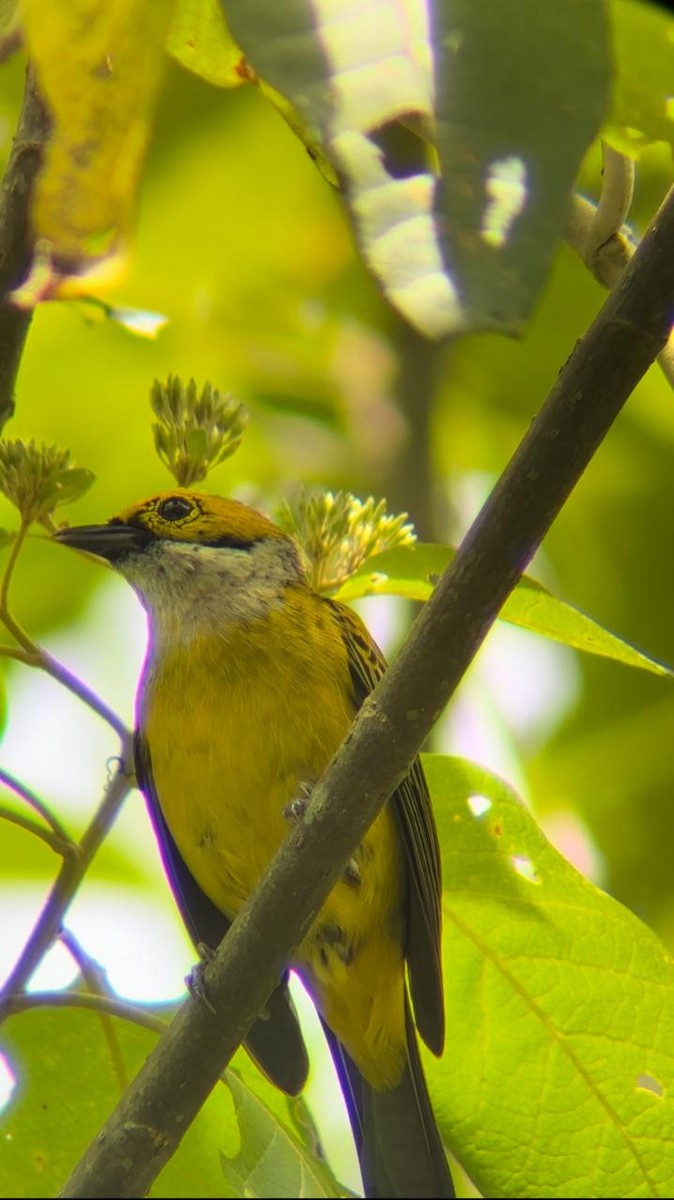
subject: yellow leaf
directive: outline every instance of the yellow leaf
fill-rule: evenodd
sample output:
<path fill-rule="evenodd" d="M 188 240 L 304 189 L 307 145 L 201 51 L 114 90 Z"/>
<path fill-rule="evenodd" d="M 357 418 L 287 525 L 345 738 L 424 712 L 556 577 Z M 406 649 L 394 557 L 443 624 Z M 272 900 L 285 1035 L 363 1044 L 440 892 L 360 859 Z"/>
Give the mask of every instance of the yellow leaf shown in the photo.
<path fill-rule="evenodd" d="M 38 298 L 77 292 L 76 278 L 89 272 L 85 290 L 91 290 L 91 267 L 119 256 L 131 223 L 138 179 L 150 130 L 151 116 L 165 61 L 164 42 L 174 6 L 166 0 L 24 0 L 24 27 L 29 55 L 35 64 L 41 89 L 52 113 L 54 128 L 36 188 L 33 211 L 33 225 L 43 259 L 47 256 L 52 264 L 52 278 Z"/>

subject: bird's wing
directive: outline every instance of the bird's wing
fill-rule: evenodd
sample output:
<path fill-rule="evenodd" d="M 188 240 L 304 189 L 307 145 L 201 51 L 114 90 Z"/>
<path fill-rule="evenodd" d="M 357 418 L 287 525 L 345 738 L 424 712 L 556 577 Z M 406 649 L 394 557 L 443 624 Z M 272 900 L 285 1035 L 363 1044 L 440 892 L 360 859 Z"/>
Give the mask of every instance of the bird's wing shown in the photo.
<path fill-rule="evenodd" d="M 416 759 L 406 777 L 393 794 L 390 801 L 402 839 L 409 871 L 409 902 L 407 920 L 406 952 L 415 1017 L 419 1032 L 430 1049 L 440 1055 L 444 1042 L 444 1014 L 440 948 L 441 928 L 441 883 L 440 852 L 428 788 L 420 761 Z M 347 650 L 356 710 L 373 689 L 385 670 L 386 661 L 358 616 L 350 609 L 335 601 L 329 600 L 340 627 Z"/>
<path fill-rule="evenodd" d="M 135 733 L 135 766 L 138 785 L 145 798 L 167 876 L 184 923 L 195 946 L 204 945 L 215 950 L 232 924 L 201 889 L 183 860 L 163 816 L 154 785 L 148 747 L 140 732 Z M 248 1050 L 266 1075 L 285 1092 L 294 1096 L 304 1088 L 308 1071 L 308 1059 L 285 976 L 270 998 L 264 1016 L 256 1021 L 249 1031 L 245 1043 Z"/>

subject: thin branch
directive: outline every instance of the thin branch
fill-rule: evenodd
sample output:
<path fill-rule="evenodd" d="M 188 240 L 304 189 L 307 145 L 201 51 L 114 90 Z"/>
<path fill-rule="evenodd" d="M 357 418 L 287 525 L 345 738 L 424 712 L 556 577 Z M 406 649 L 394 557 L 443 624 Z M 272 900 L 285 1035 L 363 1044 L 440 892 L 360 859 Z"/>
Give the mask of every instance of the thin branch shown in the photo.
<path fill-rule="evenodd" d="M 112 727 L 122 741 L 129 742 L 130 732 L 120 717 L 90 688 L 63 664 L 48 652 L 32 641 L 33 650 L 3 645 L 0 645 L 0 657 L 10 657 L 28 666 L 44 670 L 48 674 L 64 686 Z"/>
<path fill-rule="evenodd" d="M 604 142 L 602 146 L 604 163 L 602 186 L 598 205 L 575 192 L 571 198 L 564 231 L 565 240 L 580 256 L 597 281 L 610 290 L 615 287 L 632 258 L 638 243 L 624 223 L 631 206 L 634 187 L 634 163 L 627 157 Z M 674 333 L 658 356 L 658 362 L 670 386 L 674 389 Z"/>
<path fill-rule="evenodd" d="M 91 994 L 101 998 L 107 998 L 109 994 L 106 972 L 84 949 L 71 931 L 62 928 L 58 938 L 68 951 L 80 970 L 83 980 Z M 101 1011 L 100 1016 L 101 1025 L 121 1095 L 128 1084 L 128 1078 L 126 1068 L 114 1025 L 108 1011 Z"/>
<path fill-rule="evenodd" d="M 73 693 L 113 727 L 120 738 L 122 746 L 122 765 L 108 787 L 101 805 L 78 846 L 58 827 L 65 840 L 10 809 L 0 808 L 0 815 L 39 836 L 65 857 L 44 908 L 0 997 L 0 1021 L 3 1013 L 2 997 L 23 989 L 61 929 L 61 923 L 93 856 L 111 825 L 123 800 L 130 789 L 133 776 L 133 756 L 131 735 L 122 721 L 90 688 L 29 637 L 9 612 L 9 590 L 12 576 L 29 527 L 24 520 L 19 529 L 0 583 L 0 620 L 19 644 L 19 650 L 0 646 L 0 652 L 46 672 Z M 0 782 L 4 781 L 45 817 L 54 831 L 57 827 L 51 815 L 37 798 L 9 775 L 0 771 Z M 110 1024 L 104 1026 L 118 1078 L 122 1079 L 123 1067 Z"/>
<path fill-rule="evenodd" d="M 69 857 L 63 862 L 49 896 L 17 963 L 0 993 L 0 1021 L 6 1016 L 6 999 L 9 995 L 22 992 L 45 954 L 61 930 L 63 919 L 94 856 L 106 835 L 131 787 L 133 752 L 128 734 L 123 740 L 119 765 L 106 790 L 100 806 L 77 847 L 77 854 Z"/>
<path fill-rule="evenodd" d="M 50 829 L 43 826 L 31 818 L 26 816 L 7 806 L 0 804 L 0 819 L 6 820 L 31 833 L 45 842 L 51 849 L 65 859 L 77 851 L 73 843 L 60 837 Z"/>
<path fill-rule="evenodd" d="M 100 996 L 108 995 L 109 990 L 107 982 L 107 976 L 103 967 L 87 952 L 73 933 L 66 928 L 62 928 L 59 933 L 58 938 L 67 950 L 80 972 L 90 992 Z"/>
<path fill-rule="evenodd" d="M 31 666 L 39 666 L 39 655 L 27 652 L 16 647 L 0 644 L 0 656 L 12 658 L 25 664 Z"/>
<path fill-rule="evenodd" d="M 32 250 L 29 222 L 29 204 L 35 178 L 40 168 L 50 127 L 49 114 L 38 92 L 33 67 L 27 68 L 22 109 L 10 156 L 0 188 L 0 298 L 0 431 L 14 411 L 14 390 L 24 344 L 33 312 L 15 308 L 4 297 L 19 284 L 29 267 Z"/>
<path fill-rule="evenodd" d="M 0 768 L 0 784 L 13 792 L 22 799 L 45 820 L 55 834 L 64 842 L 72 846 L 73 842 L 63 825 L 44 802 L 30 789 L 9 772 L 4 769 Z"/>
<path fill-rule="evenodd" d="M 73 1197 L 143 1197 L 175 1148 L 266 1000 L 379 809 L 404 776 L 423 741 L 458 684 L 505 601 L 630 394 L 667 339 L 674 309 L 674 191 L 656 218 L 623 277 L 561 371 L 551 393 L 413 627 L 399 655 L 362 708 L 345 742 L 315 788 L 304 821 L 291 831 L 203 974 L 213 1010 L 190 996 L 65 1185 L 62 1195 Z"/>
<path fill-rule="evenodd" d="M 37 1008 L 82 1008 L 131 1022 L 161 1036 L 166 1030 L 168 1026 L 167 1022 L 140 1007 L 107 995 L 100 995 L 87 992 L 69 991 L 45 991 L 26 994 L 9 994 L 5 1000 L 6 1015 L 10 1016 Z"/>
<path fill-rule="evenodd" d="M 612 147 L 604 141 L 602 145 L 603 167 L 601 191 L 586 241 L 585 252 L 588 262 L 592 261 L 594 257 L 615 235 L 619 234 L 631 208 L 634 193 L 635 169 L 633 160 Z"/>
<path fill-rule="evenodd" d="M 128 741 L 130 735 L 124 723 L 111 708 L 100 699 L 97 694 L 67 668 L 32 639 L 13 616 L 9 608 L 9 590 L 17 562 L 28 532 L 28 523 L 22 521 L 13 544 L 0 584 L 0 620 L 19 644 L 20 649 L 16 650 L 11 647 L 0 646 L 0 654 L 12 657 L 27 664 L 44 670 L 75 695 L 113 728 L 122 741 Z"/>
<path fill-rule="evenodd" d="M 9 557 L 4 569 L 0 586 L 0 611 L 3 621 L 8 608 L 9 589 L 14 570 L 21 550 L 27 535 L 29 525 L 22 519 L 20 527 L 12 543 Z"/>
<path fill-rule="evenodd" d="M 38 648 L 39 659 L 33 664 L 39 667 L 69 690 L 111 726 L 123 743 L 129 743 L 131 735 L 126 725 L 118 715 L 90 688 L 63 664 L 42 648 Z"/>
<path fill-rule="evenodd" d="M 8 560 L 3 573 L 0 585 L 0 619 L 10 634 L 15 639 L 26 654 L 33 655 L 39 653 L 37 646 L 14 618 L 9 609 L 9 590 L 18 559 L 28 532 L 28 523 L 22 519 L 18 532 L 13 542 Z"/>
<path fill-rule="evenodd" d="M 564 233 L 567 241 L 577 252 L 599 283 L 608 288 L 614 287 L 636 248 L 636 242 L 624 224 L 632 204 L 635 174 L 633 161 L 607 144 L 602 142 L 603 165 L 601 193 L 597 204 L 576 193 L 572 194 Z"/>
<path fill-rule="evenodd" d="M 619 230 L 600 246 L 592 245 L 591 234 L 598 207 L 591 201 L 575 192 L 570 201 L 564 232 L 565 240 L 580 256 L 597 281 L 609 290 L 615 286 L 632 257 L 636 248 L 636 242 L 626 230 Z M 590 253 L 587 249 L 588 243 L 593 246 Z"/>

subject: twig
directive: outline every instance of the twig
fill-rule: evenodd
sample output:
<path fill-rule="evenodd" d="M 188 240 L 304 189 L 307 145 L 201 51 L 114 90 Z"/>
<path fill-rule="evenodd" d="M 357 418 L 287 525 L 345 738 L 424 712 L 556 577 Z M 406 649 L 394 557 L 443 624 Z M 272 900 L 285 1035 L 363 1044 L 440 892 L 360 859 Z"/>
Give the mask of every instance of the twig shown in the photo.
<path fill-rule="evenodd" d="M 38 657 L 34 664 L 51 676 L 69 690 L 112 727 L 122 742 L 128 744 L 131 736 L 127 726 L 117 714 L 91 689 L 63 664 L 42 648 L 37 647 Z"/>
<path fill-rule="evenodd" d="M 32 649 L 0 645 L 0 657 L 10 657 L 28 666 L 43 670 L 69 690 L 112 727 L 122 741 L 128 741 L 130 736 L 129 731 L 119 716 L 91 689 L 63 664 L 48 652 L 29 639 Z"/>
<path fill-rule="evenodd" d="M 633 160 L 615 149 L 603 141 L 602 146 L 603 166 L 601 192 L 586 239 L 584 252 L 589 265 L 593 262 L 600 251 L 610 240 L 620 233 L 631 208 L 634 193 L 635 171 Z"/>
<path fill-rule="evenodd" d="M 62 824 L 45 803 L 30 789 L 9 772 L 4 769 L 0 768 L 0 783 L 13 792 L 22 799 L 45 820 L 55 834 L 64 842 L 72 846 L 73 842 Z"/>
<path fill-rule="evenodd" d="M 29 266 L 32 248 L 29 227 L 29 204 L 34 181 L 42 162 L 44 148 L 49 135 L 50 118 L 38 91 L 33 68 L 29 65 L 27 69 L 22 109 L 10 156 L 0 188 L 0 406 L 0 431 L 14 411 L 14 389 L 24 344 L 33 312 L 15 308 L 3 298 L 20 283 Z"/>
<path fill-rule="evenodd" d="M 37 647 L 12 615 L 9 609 L 9 590 L 14 571 L 22 548 L 28 532 L 28 523 L 22 519 L 18 532 L 12 544 L 10 554 L 3 573 L 0 585 L 0 619 L 9 632 L 26 654 L 34 654 L 38 653 Z"/>
<path fill-rule="evenodd" d="M 616 233 L 600 246 L 594 245 L 591 252 L 587 251 L 588 242 L 598 207 L 591 201 L 575 192 L 570 201 L 564 233 L 566 241 L 580 256 L 597 281 L 603 286 L 609 289 L 615 286 L 632 257 L 636 246 L 634 239 L 624 230 Z"/>
<path fill-rule="evenodd" d="M 46 829 L 36 821 L 7 806 L 0 804 L 0 819 L 6 820 L 28 831 L 42 840 L 55 852 L 64 858 L 76 852 L 76 847 L 71 841 L 65 841 L 50 829 Z"/>
<path fill-rule="evenodd" d="M 109 994 L 106 972 L 102 966 L 87 952 L 73 933 L 66 928 L 62 928 L 58 936 L 59 940 L 68 951 L 79 970 L 90 992 L 100 996 L 105 996 Z"/>
<path fill-rule="evenodd" d="M 39 666 L 39 655 L 27 652 L 17 647 L 0 644 L 0 656 L 12 658 L 27 665 L 34 666 Z"/>
<path fill-rule="evenodd" d="M 45 905 L 14 968 L 0 993 L 0 1020 L 6 1016 L 6 996 L 22 992 L 38 965 L 60 931 L 65 914 L 90 863 L 113 822 L 131 786 L 133 754 L 130 740 L 127 734 L 122 743 L 121 756 L 118 768 L 107 788 L 98 810 L 77 847 L 77 854 L 64 860 Z"/>
<path fill-rule="evenodd" d="M 564 233 L 566 241 L 580 256 L 597 281 L 609 290 L 615 287 L 635 252 L 638 243 L 624 224 L 632 203 L 634 184 L 634 163 L 627 157 L 603 142 L 604 167 L 601 192 L 597 205 L 576 192 L 571 197 Z M 670 386 L 674 389 L 674 333 L 658 356 L 658 362 Z"/>
<path fill-rule="evenodd" d="M 643 240 L 623 278 L 565 364 L 552 391 L 412 629 L 400 653 L 362 709 L 344 743 L 315 788 L 304 821 L 291 831 L 254 893 L 244 905 L 203 976 L 213 1010 L 190 996 L 67 1182 L 61 1195 L 73 1197 L 143 1197 L 175 1148 L 271 992 L 346 863 L 386 799 L 399 784 L 428 732 L 456 687 L 515 584 L 635 386 L 666 341 L 674 308 L 674 197 L 671 193 Z"/>
<path fill-rule="evenodd" d="M 168 1027 L 167 1022 L 139 1007 L 111 996 L 75 991 L 47 991 L 16 994 L 9 994 L 4 1000 L 7 1017 L 36 1008 L 84 1008 L 113 1017 L 126 1020 L 160 1035 L 164 1033 Z"/>
<path fill-rule="evenodd" d="M 126 725 L 104 701 L 66 667 L 46 651 L 37 645 L 30 652 L 16 647 L 0 645 L 0 656 L 9 657 L 29 666 L 42 669 L 69 690 L 106 722 L 108 723 L 122 740 L 128 740 L 130 735 Z"/>
<path fill-rule="evenodd" d="M 596 204 L 577 193 L 572 194 L 564 233 L 567 241 L 577 252 L 600 284 L 610 289 L 614 287 L 634 253 L 637 243 L 624 225 L 632 203 L 634 187 L 634 165 L 631 160 L 605 143 L 602 143 L 603 169 L 600 197 Z"/>
<path fill-rule="evenodd" d="M 80 970 L 83 980 L 91 994 L 101 998 L 107 998 L 109 993 L 105 971 L 84 949 L 71 931 L 61 928 L 59 939 L 68 951 Z M 125 1064 L 114 1026 L 109 1012 L 101 1010 L 100 1015 L 102 1031 L 107 1044 L 119 1088 L 121 1094 L 128 1085 L 128 1078 Z"/>
<path fill-rule="evenodd" d="M 23 520 L 14 541 L 0 584 L 0 620 L 19 645 L 19 649 L 0 645 L 0 654 L 12 657 L 27 664 L 44 670 L 75 695 L 113 728 L 122 741 L 129 740 L 128 730 L 116 713 L 99 698 L 97 694 L 67 668 L 33 640 L 14 617 L 9 608 L 9 590 L 17 562 L 28 533 L 28 524 Z"/>

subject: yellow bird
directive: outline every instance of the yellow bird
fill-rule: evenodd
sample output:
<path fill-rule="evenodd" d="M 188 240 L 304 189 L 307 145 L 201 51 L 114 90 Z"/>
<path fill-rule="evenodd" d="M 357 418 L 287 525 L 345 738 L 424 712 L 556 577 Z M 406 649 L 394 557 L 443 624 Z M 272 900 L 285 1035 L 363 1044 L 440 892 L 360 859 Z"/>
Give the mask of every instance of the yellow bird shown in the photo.
<path fill-rule="evenodd" d="M 194 942 L 216 946 L 305 804 L 312 788 L 343 739 L 359 707 L 384 670 L 384 659 L 360 619 L 348 608 L 315 592 L 308 583 L 295 543 L 264 515 L 238 502 L 180 489 L 163 492 L 124 510 L 106 525 L 67 528 L 56 535 L 60 542 L 106 558 L 133 586 L 149 616 L 149 644 L 137 696 L 136 769 L 177 901 Z M 358 1150 L 366 1196 L 447 1197 L 455 1193 L 422 1072 L 406 984 L 406 966 L 416 1026 L 431 1051 L 443 1051 L 444 1021 L 440 956 L 440 861 L 432 810 L 421 766 L 417 762 L 363 839 L 289 965 L 298 972 L 318 1007 L 343 1087 Z M 265 1073 L 291 1095 L 302 1089 L 307 1072 L 306 1056 L 284 977 L 270 1000 L 268 1013 L 251 1028 L 246 1045 Z"/>

